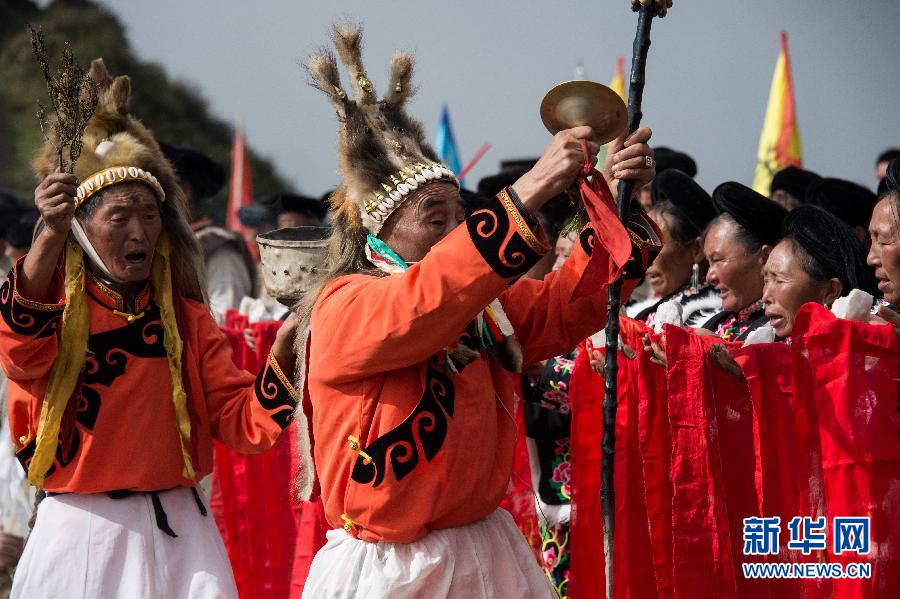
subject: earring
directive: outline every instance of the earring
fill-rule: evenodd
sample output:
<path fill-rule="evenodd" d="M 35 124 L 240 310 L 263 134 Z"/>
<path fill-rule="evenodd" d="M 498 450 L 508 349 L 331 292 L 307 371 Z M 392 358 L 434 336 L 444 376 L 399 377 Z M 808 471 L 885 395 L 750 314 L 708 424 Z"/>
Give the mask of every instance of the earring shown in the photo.
<path fill-rule="evenodd" d="M 690 286 L 690 290 L 691 294 L 695 294 L 699 291 L 700 285 L 699 264 L 694 262 L 692 269 L 692 274 Z"/>

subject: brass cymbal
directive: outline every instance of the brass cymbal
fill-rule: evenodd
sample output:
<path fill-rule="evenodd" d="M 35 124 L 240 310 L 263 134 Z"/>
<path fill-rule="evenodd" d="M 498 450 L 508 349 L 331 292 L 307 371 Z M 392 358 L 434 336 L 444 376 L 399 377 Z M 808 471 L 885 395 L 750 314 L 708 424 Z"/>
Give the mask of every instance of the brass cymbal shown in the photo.
<path fill-rule="evenodd" d="M 592 127 L 600 144 L 604 144 L 614 139 L 624 131 L 627 124 L 627 108 L 620 96 L 607 86 L 592 81 L 576 80 L 558 84 L 547 93 L 541 103 L 540 112 L 543 124 L 553 135 L 562 130 L 578 126 L 588 125 Z"/>

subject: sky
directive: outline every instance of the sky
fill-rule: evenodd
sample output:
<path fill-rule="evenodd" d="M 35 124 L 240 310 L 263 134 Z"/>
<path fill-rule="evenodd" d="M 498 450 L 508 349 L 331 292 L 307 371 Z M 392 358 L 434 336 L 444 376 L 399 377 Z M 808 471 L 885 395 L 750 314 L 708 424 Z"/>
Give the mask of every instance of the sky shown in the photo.
<path fill-rule="evenodd" d="M 302 192 L 317 195 L 335 186 L 337 125 L 328 99 L 308 85 L 301 63 L 314 49 L 329 42 L 329 25 L 337 19 L 354 19 L 365 25 L 365 66 L 379 93 L 383 93 L 390 54 L 396 49 L 413 50 L 418 60 L 414 80 L 419 89 L 408 110 L 424 123 L 432 142 L 443 103 L 448 105 L 463 164 L 486 142 L 493 146 L 465 182 L 469 188 L 498 169 L 500 159 L 537 157 L 550 139 L 539 118 L 540 100 L 553 85 L 572 78 L 580 62 L 588 79 L 609 83 L 618 53 L 630 64 L 636 20 L 627 0 L 462 0 L 448 1 L 306 0 L 153 0 L 100 0 L 124 22 L 137 55 L 161 64 L 171 76 L 195 86 L 220 118 L 243 125 L 250 145 L 274 161 L 278 170 Z M 757 147 L 779 44 L 779 30 L 788 30 L 805 167 L 824 175 L 842 177 L 874 188 L 873 160 L 886 147 L 900 146 L 900 71 L 897 64 L 900 3 L 896 0 L 676 0 L 667 17 L 653 22 L 643 107 L 644 122 L 654 130 L 652 143 L 686 151 L 699 163 L 698 181 L 709 191 L 726 179 L 751 184 Z"/>

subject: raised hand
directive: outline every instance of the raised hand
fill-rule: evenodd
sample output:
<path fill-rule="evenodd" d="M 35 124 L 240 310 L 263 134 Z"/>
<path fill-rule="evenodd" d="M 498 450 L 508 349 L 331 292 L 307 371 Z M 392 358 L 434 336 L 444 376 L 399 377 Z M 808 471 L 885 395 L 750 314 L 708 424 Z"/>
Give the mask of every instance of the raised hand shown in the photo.
<path fill-rule="evenodd" d="M 654 158 L 654 151 L 648 144 L 653 132 L 649 127 L 641 127 L 629 136 L 622 135 L 608 145 L 603 173 L 614 193 L 620 180 L 634 180 L 636 191 L 653 180 L 656 174 L 656 164 Z"/>
<path fill-rule="evenodd" d="M 272 347 L 272 353 L 285 373 L 292 376 L 294 370 L 295 358 L 294 348 L 299 326 L 299 318 L 296 313 L 292 312 L 287 318 L 279 329 Z"/>
<path fill-rule="evenodd" d="M 710 347 L 709 352 L 710 358 L 713 364 L 721 370 L 741 380 L 745 380 L 745 376 L 740 366 L 736 361 L 728 347 L 723 344 L 715 344 Z"/>
<path fill-rule="evenodd" d="M 533 168 L 512 185 L 513 189 L 530 211 L 535 212 L 549 200 L 568 189 L 576 179 L 585 160 L 580 140 L 587 140 L 589 156 L 595 157 L 599 149 L 599 145 L 593 141 L 594 133 L 590 127 L 582 126 L 558 132 L 547 146 L 540 158 Z"/>
<path fill-rule="evenodd" d="M 36 187 L 34 199 L 35 205 L 41 216 L 48 232 L 52 235 L 66 237 L 71 227 L 71 220 L 75 211 L 74 199 L 76 192 L 74 175 L 62 172 L 55 172 L 50 174 Z"/>
<path fill-rule="evenodd" d="M 666 340 L 665 335 L 662 335 L 659 342 L 652 341 L 648 333 L 642 339 L 643 350 L 650 356 L 650 361 L 655 364 L 664 368 L 667 368 L 667 358 L 665 349 L 666 345 Z"/>

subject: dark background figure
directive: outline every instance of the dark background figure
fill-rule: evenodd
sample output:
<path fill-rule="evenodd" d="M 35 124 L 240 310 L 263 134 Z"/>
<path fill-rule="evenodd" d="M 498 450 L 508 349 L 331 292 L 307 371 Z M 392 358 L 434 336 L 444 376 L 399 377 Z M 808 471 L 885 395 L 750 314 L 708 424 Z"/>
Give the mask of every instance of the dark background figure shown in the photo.
<path fill-rule="evenodd" d="M 230 308 L 237 308 L 244 297 L 253 297 L 255 293 L 255 264 L 248 248 L 240 234 L 214 225 L 207 212 L 205 201 L 215 195 L 225 184 L 226 175 L 224 167 L 207 156 L 191 148 L 161 143 L 163 152 L 174 168 L 187 198 L 190 211 L 191 226 L 197 237 L 203 251 L 207 285 L 206 291 L 214 317 L 220 325 L 224 323 L 225 312 Z"/>
<path fill-rule="evenodd" d="M 260 260 L 259 248 L 256 239 L 258 235 L 267 233 L 278 228 L 276 212 L 271 204 L 259 201 L 254 202 L 239 209 L 238 214 L 238 219 L 242 226 L 242 237 L 255 263 L 258 264 Z"/>
<path fill-rule="evenodd" d="M 25 202 L 13 192 L 4 189 L 0 189 L 0 269 L 5 275 L 12 265 L 5 257 L 6 241 L 7 229 L 21 214 L 25 209 Z"/>
<path fill-rule="evenodd" d="M 879 186 L 880 188 L 878 194 L 880 196 L 885 193 L 890 192 L 895 192 L 900 191 L 900 156 L 891 161 L 887 167 L 885 176 Z"/>
<path fill-rule="evenodd" d="M 0 446 L 0 484 L 5 490 L 0 496 L 0 511 L 3 515 L 4 526 L 0 533 L 0 597 L 7 597 L 12 585 L 11 576 L 22 554 L 30 509 L 33 503 L 33 495 L 29 493 L 30 487 L 24 479 L 24 473 L 18 466 L 10 440 L 7 409 L 7 382 L 5 373 L 0 370 Z M 36 211 L 29 209 L 24 201 L 11 191 L 0 189 L 0 267 L 5 275 L 10 268 L 30 247 L 34 228 L 37 219 Z"/>
<path fill-rule="evenodd" d="M 160 145 L 166 157 L 174 168 L 179 179 L 179 183 L 186 196 L 191 213 L 191 223 L 197 223 L 209 219 L 205 202 L 217 193 L 224 187 L 226 180 L 226 171 L 222 165 L 204 154 L 190 147 L 161 143 Z"/>
<path fill-rule="evenodd" d="M 774 174 L 770 187 L 770 198 L 790 211 L 805 203 L 807 190 L 821 179 L 819 175 L 811 171 L 792 166 L 788 166 Z"/>
<path fill-rule="evenodd" d="M 877 183 L 881 183 L 885 176 L 889 163 L 894 160 L 900 159 L 900 148 L 889 148 L 881 153 L 877 158 L 875 164 L 875 174 Z"/>
<path fill-rule="evenodd" d="M 665 146 L 662 146 L 655 149 L 654 157 L 657 164 L 657 174 L 669 169 L 676 169 L 686 174 L 691 178 L 695 178 L 698 172 L 697 164 L 691 156 L 685 153 Z"/>
<path fill-rule="evenodd" d="M 678 170 L 692 178 L 696 177 L 698 171 L 696 163 L 692 157 L 685 153 L 663 146 L 655 149 L 654 159 L 656 162 L 656 170 L 658 175 L 667 170 L 672 169 Z M 639 203 L 644 211 L 649 211 L 652 205 L 651 188 L 651 183 L 642 188 L 639 198 Z"/>
<path fill-rule="evenodd" d="M 275 212 L 277 228 L 288 228 L 304 226 L 320 226 L 324 224 L 328 213 L 328 203 L 321 198 L 286 193 L 270 196 L 263 203 L 270 205 Z"/>
<path fill-rule="evenodd" d="M 876 201 L 876 194 L 864 187 L 852 182 L 835 178 L 824 178 L 809 187 L 806 197 L 806 203 L 811 205 L 818 206 L 835 216 L 846 224 L 858 239 L 865 244 L 869 244 L 868 227 Z"/>
<path fill-rule="evenodd" d="M 5 234 L 5 243 L 4 254 L 10 265 L 15 264 L 16 261 L 27 253 L 31 246 L 35 228 L 38 222 L 39 214 L 35 209 L 24 209 L 12 218 L 12 222 L 7 223 Z"/>

